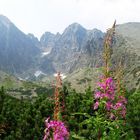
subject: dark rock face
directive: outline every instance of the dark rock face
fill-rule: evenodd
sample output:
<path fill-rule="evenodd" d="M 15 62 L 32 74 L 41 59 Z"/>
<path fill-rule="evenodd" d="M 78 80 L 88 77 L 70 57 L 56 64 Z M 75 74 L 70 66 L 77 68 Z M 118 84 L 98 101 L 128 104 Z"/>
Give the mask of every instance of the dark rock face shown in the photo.
<path fill-rule="evenodd" d="M 10 72 L 15 74 L 17 73 L 21 73 L 28 69 L 30 67 L 34 65 L 35 61 L 35 60 L 34 56 L 38 55 L 40 51 L 35 45 L 33 41 L 26 35 L 22 32 L 7 18 L 1 15 L 0 18 L 0 56 L 0 68 L 1 70 Z"/>
<path fill-rule="evenodd" d="M 43 46 L 50 47 L 52 47 L 51 53 L 45 58 L 47 59 L 48 57 L 51 61 L 52 59 L 53 67 L 54 65 L 56 71 L 61 71 L 67 73 L 71 72 L 78 68 L 88 67 L 90 66 L 94 66 L 96 65 L 95 61 L 94 63 L 90 60 L 93 60 L 95 58 L 95 54 L 100 53 L 102 49 L 103 43 L 104 33 L 96 29 L 91 30 L 87 30 L 79 24 L 77 23 L 73 23 L 66 28 L 62 34 L 61 36 L 60 34 L 54 35 L 49 33 L 45 34 L 41 37 L 41 44 L 43 44 Z M 91 55 L 93 58 L 91 59 Z M 44 43 L 45 41 L 45 45 Z"/>
<path fill-rule="evenodd" d="M 54 47 L 55 43 L 55 35 L 49 32 L 45 32 L 40 39 L 40 40 L 42 47 Z"/>

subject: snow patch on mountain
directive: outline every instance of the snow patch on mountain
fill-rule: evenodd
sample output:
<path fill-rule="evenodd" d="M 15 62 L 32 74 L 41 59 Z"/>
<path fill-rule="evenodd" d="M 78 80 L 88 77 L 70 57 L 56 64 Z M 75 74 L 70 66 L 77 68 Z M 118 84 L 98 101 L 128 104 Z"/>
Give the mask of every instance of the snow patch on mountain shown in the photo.
<path fill-rule="evenodd" d="M 39 70 L 34 73 L 35 77 L 37 77 L 41 75 L 47 75 L 44 73 L 40 70 Z"/>
<path fill-rule="evenodd" d="M 41 53 L 41 57 L 47 56 L 47 55 L 51 53 L 51 48 L 50 48 L 46 50 Z"/>

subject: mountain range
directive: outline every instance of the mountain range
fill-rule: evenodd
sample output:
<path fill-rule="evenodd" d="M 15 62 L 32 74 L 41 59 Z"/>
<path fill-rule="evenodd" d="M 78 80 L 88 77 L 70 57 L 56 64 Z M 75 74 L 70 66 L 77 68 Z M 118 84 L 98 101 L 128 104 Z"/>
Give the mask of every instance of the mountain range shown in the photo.
<path fill-rule="evenodd" d="M 95 28 L 90 30 L 86 29 L 77 23 L 73 23 L 66 28 L 62 34 L 58 33 L 57 34 L 53 34 L 49 32 L 44 33 L 39 40 L 32 34 L 25 34 L 14 25 L 6 16 L 0 15 L 0 69 L 2 71 L 12 74 L 21 79 L 30 80 L 35 80 L 43 77 L 51 77 L 55 72 L 61 71 L 69 80 L 68 75 L 73 78 L 72 74 L 79 70 L 89 68 L 94 69 L 103 65 L 102 55 L 103 45 L 105 33 Z M 140 89 L 140 27 L 140 23 L 131 22 L 133 23 L 128 23 L 117 25 L 116 30 L 116 36 L 115 43 L 113 47 L 112 62 L 115 63 L 120 59 L 124 62 L 125 76 L 125 80 L 128 86 L 132 88 Z"/>

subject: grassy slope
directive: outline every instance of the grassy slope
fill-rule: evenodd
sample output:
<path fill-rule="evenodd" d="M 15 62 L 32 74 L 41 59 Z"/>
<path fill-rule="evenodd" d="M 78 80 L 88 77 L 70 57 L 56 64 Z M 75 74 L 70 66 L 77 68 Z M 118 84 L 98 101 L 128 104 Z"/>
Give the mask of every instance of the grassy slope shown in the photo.
<path fill-rule="evenodd" d="M 52 87 L 51 89 L 50 85 L 45 82 L 34 82 L 24 81 L 17 79 L 17 78 L 2 71 L 0 71 L 0 87 L 3 86 L 4 86 L 5 89 L 7 94 L 8 94 L 19 99 L 24 98 L 33 98 L 38 96 L 38 94 L 42 94 L 47 93 L 45 94 L 51 93 Z"/>
<path fill-rule="evenodd" d="M 127 24 L 118 25 L 116 29 L 117 41 L 117 47 L 113 49 L 115 53 L 113 57 L 115 59 L 122 58 L 120 59 L 124 60 L 125 74 L 125 79 L 126 85 L 129 90 L 140 90 L 140 23 L 125 23 Z M 118 40 L 118 37 L 121 37 L 121 39 L 119 38 Z"/>
<path fill-rule="evenodd" d="M 71 87 L 75 89 L 80 92 L 84 92 L 87 87 L 88 89 L 88 86 L 91 86 L 92 90 L 94 90 L 96 86 L 96 82 L 98 81 L 100 74 L 101 76 L 101 70 L 102 72 L 101 68 L 85 68 L 81 69 L 78 69 L 72 73 L 68 75 L 66 79 L 63 81 L 67 81 L 71 83 Z"/>

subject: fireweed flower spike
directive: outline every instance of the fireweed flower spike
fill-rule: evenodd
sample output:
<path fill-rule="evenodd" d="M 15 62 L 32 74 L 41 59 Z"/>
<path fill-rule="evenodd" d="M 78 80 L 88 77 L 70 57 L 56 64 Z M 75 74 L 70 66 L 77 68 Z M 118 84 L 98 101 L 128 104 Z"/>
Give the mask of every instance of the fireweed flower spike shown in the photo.
<path fill-rule="evenodd" d="M 98 87 L 98 89 L 95 93 L 94 97 L 96 98 L 94 99 L 100 99 L 105 98 L 109 99 L 114 100 L 115 92 L 115 84 L 112 78 L 111 77 L 107 78 L 104 78 L 100 80 L 102 81 L 97 83 Z"/>
<path fill-rule="evenodd" d="M 96 112 L 95 115 L 98 117 L 102 116 L 102 120 L 103 118 L 106 124 L 107 121 L 109 121 L 109 126 L 112 122 L 112 125 L 116 124 L 117 128 L 119 128 L 118 122 L 119 123 L 123 122 L 121 121 L 116 121 L 119 120 L 125 120 L 126 111 L 126 107 L 125 106 L 127 102 L 124 96 L 124 94 L 122 94 L 122 87 L 120 86 L 121 82 L 120 75 L 117 79 L 112 77 L 114 77 L 117 75 L 113 76 L 114 73 L 115 72 L 110 70 L 114 67 L 111 67 L 111 57 L 113 50 L 112 51 L 114 37 L 115 33 L 115 29 L 116 21 L 115 21 L 112 27 L 107 32 L 106 37 L 105 35 L 104 46 L 103 55 L 104 65 L 103 69 L 104 71 L 103 76 L 101 76 L 100 80 L 97 84 L 97 89 L 94 93 L 94 103 L 93 107 Z M 102 134 L 102 126 L 99 126 L 98 129 L 98 140 L 101 140 L 103 135 Z M 109 130 L 111 133 L 111 129 L 107 129 L 106 131 L 106 135 L 107 134 Z M 115 133 L 114 131 L 113 133 Z"/>
<path fill-rule="evenodd" d="M 113 112 L 113 109 L 116 113 L 112 115 L 113 114 L 110 114 L 110 118 L 113 118 L 114 120 L 115 114 L 118 119 L 118 117 L 123 118 L 125 118 L 126 112 L 126 108 L 125 106 L 127 102 L 126 98 L 123 96 L 122 95 L 120 96 L 116 95 L 119 93 L 116 93 L 116 86 L 114 81 L 113 78 L 109 77 L 108 78 L 102 77 L 102 79 L 97 83 L 98 87 L 98 91 L 97 89 L 94 95 L 94 97 L 96 101 L 94 104 L 94 110 L 95 110 L 99 107 L 100 103 L 100 101 L 104 100 L 105 102 L 105 107 L 107 112 Z"/>
<path fill-rule="evenodd" d="M 54 97 L 55 102 L 54 113 L 54 120 L 59 120 L 60 118 L 59 114 L 60 116 L 60 95 L 59 91 L 62 87 L 62 82 L 60 74 L 60 73 L 59 71 L 56 77 L 56 83 Z"/>
<path fill-rule="evenodd" d="M 60 121 L 52 120 L 51 119 L 50 123 L 48 118 L 47 120 L 45 120 L 46 129 L 45 130 L 45 135 L 43 139 L 44 140 L 68 140 L 69 134 L 69 132 L 68 132 L 66 127 L 65 127 L 64 123 Z M 52 136 L 53 138 L 53 139 L 49 137 L 52 135 L 54 136 Z"/>
<path fill-rule="evenodd" d="M 50 117 L 49 119 L 48 117 L 45 121 L 45 127 L 46 127 L 45 131 L 45 135 L 43 139 L 44 140 L 68 140 L 69 138 L 69 131 L 68 133 L 67 129 L 62 121 L 60 121 L 61 108 L 60 107 L 61 103 L 60 102 L 60 95 L 59 90 L 60 90 L 62 86 L 62 82 L 60 74 L 60 72 L 59 72 L 56 78 L 57 83 L 56 84 L 54 98 L 55 102 L 54 113 L 54 120 L 50 120 L 49 122 Z"/>

